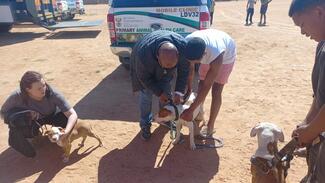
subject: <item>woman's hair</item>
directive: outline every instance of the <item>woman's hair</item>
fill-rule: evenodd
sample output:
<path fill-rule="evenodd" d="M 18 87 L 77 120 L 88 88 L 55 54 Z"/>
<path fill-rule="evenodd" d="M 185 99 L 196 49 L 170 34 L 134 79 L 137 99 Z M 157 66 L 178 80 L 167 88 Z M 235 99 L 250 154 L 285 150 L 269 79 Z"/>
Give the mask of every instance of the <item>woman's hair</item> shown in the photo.
<path fill-rule="evenodd" d="M 325 1 L 323 0 L 292 0 L 292 2 L 290 6 L 289 12 L 289 16 L 292 17 L 293 15 L 297 13 L 301 13 L 306 10 L 312 7 L 320 5 L 325 5 Z"/>
<path fill-rule="evenodd" d="M 26 88 L 31 88 L 33 83 L 37 82 L 41 82 L 41 81 L 43 78 L 42 74 L 39 73 L 35 71 L 28 71 L 26 72 L 25 72 L 20 81 L 20 88 L 24 103 L 25 102 L 27 102 L 28 94 L 26 90 Z M 51 89 L 47 83 L 46 84 L 46 95 L 44 96 L 49 97 L 50 95 L 52 90 Z"/>

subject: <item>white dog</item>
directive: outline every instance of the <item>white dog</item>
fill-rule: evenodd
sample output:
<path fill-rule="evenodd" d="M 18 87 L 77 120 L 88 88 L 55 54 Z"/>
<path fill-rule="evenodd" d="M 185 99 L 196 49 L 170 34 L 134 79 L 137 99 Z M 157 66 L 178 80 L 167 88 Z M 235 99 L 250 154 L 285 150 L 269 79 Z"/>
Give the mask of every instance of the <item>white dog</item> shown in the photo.
<path fill-rule="evenodd" d="M 270 154 L 268 148 L 268 144 L 271 143 L 277 143 L 278 141 L 283 142 L 284 142 L 284 135 L 282 131 L 279 127 L 274 124 L 266 122 L 261 122 L 263 123 L 258 123 L 256 126 L 251 129 L 250 136 L 253 137 L 257 135 L 258 143 L 258 147 L 255 153 L 256 158 L 257 157 L 260 157 L 265 159 L 270 160 L 274 157 Z"/>
<path fill-rule="evenodd" d="M 175 119 L 176 125 L 176 137 L 174 141 L 173 142 L 174 145 L 178 143 L 179 143 L 181 135 L 180 131 L 183 125 L 188 127 L 189 128 L 190 142 L 190 147 L 193 151 L 196 147 L 194 140 L 194 131 L 195 127 L 193 121 L 199 119 L 197 118 L 202 118 L 203 112 L 202 106 L 201 106 L 196 109 L 195 110 L 193 114 L 193 120 L 188 122 L 181 119 L 179 117 L 185 109 L 188 109 L 190 104 L 194 102 L 195 96 L 194 92 L 193 94 L 192 92 L 186 104 L 173 106 L 174 105 L 167 105 L 162 108 L 154 118 L 156 122 L 161 123 L 169 121 L 174 121 Z"/>

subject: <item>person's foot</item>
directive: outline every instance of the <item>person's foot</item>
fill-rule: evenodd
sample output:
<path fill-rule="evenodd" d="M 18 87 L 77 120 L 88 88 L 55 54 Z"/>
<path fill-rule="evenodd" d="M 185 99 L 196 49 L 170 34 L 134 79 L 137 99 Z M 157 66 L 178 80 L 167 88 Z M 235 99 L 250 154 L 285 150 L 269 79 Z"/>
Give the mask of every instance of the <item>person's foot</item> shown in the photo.
<path fill-rule="evenodd" d="M 251 25 L 254 23 L 251 21 L 250 24 Z"/>
<path fill-rule="evenodd" d="M 211 136 L 215 133 L 215 129 L 211 129 L 207 126 L 203 126 L 200 132 L 200 136 L 202 137 L 206 137 L 204 138 L 209 137 L 213 137 Z"/>
<path fill-rule="evenodd" d="M 266 22 L 263 22 L 265 23 L 261 24 L 265 26 L 266 24 Z"/>
<path fill-rule="evenodd" d="M 146 141 L 150 139 L 151 135 L 150 126 L 143 126 L 141 129 L 141 138 Z"/>
<path fill-rule="evenodd" d="M 247 25 L 245 26 L 249 25 L 247 21 L 246 21 L 245 25 Z"/>

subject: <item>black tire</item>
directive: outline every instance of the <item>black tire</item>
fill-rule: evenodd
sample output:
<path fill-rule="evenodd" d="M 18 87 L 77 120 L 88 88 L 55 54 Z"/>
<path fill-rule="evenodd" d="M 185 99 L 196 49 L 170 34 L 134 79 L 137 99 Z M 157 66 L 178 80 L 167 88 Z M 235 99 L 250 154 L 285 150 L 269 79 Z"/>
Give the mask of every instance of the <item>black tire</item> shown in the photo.
<path fill-rule="evenodd" d="M 12 27 L 12 24 L 3 24 L 5 25 L 0 25 L 0 33 L 6 33 L 10 31 Z"/>
<path fill-rule="evenodd" d="M 122 65 L 126 70 L 130 70 L 130 58 L 129 57 L 125 57 L 119 56 L 119 60 Z"/>

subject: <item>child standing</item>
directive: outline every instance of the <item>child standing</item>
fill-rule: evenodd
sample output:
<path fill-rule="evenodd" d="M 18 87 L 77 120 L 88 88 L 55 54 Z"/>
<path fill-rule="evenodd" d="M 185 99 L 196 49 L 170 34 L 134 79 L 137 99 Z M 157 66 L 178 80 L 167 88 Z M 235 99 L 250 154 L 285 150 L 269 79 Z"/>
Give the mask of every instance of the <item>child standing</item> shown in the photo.
<path fill-rule="evenodd" d="M 251 25 L 252 23 L 253 25 L 252 18 L 254 14 L 254 6 L 256 3 L 256 1 L 254 0 L 248 0 L 247 3 L 246 8 L 247 12 L 246 21 L 246 25 Z M 250 21 L 250 23 L 248 24 L 248 18 Z"/>

